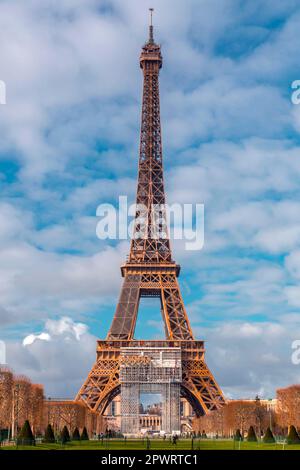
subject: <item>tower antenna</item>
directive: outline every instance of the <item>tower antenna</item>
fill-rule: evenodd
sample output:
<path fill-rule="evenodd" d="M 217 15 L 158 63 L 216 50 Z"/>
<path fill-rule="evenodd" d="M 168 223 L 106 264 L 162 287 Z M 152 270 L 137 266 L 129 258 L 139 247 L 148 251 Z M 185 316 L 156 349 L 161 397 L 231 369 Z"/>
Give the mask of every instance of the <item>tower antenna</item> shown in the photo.
<path fill-rule="evenodd" d="M 154 43 L 153 28 L 153 14 L 154 8 L 149 8 L 150 13 L 150 17 L 149 34 L 149 43 Z"/>
<path fill-rule="evenodd" d="M 154 9 L 155 8 L 149 8 L 150 14 L 150 26 L 152 26 L 153 13 Z"/>

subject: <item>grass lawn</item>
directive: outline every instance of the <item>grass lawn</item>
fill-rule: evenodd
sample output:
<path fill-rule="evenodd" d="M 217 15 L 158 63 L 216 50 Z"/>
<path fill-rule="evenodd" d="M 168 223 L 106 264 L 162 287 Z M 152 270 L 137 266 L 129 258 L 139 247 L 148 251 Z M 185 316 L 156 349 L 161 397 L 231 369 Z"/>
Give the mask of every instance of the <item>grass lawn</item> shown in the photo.
<path fill-rule="evenodd" d="M 66 445 L 56 444 L 38 444 L 35 446 L 13 446 L 1 447 L 1 450 L 74 450 L 143 450 L 147 450 L 146 445 L 146 441 L 135 439 L 127 440 L 126 442 L 122 439 L 110 439 L 103 442 L 99 441 L 95 441 L 71 442 Z M 208 439 L 202 440 L 194 439 L 194 450 L 240 450 L 267 450 L 300 450 L 300 445 L 283 445 L 282 443 L 270 444 L 241 442 L 240 444 L 231 440 L 214 440 Z M 150 450 L 192 450 L 192 444 L 190 439 L 185 439 L 179 440 L 175 446 L 167 440 L 153 440 L 150 441 Z"/>

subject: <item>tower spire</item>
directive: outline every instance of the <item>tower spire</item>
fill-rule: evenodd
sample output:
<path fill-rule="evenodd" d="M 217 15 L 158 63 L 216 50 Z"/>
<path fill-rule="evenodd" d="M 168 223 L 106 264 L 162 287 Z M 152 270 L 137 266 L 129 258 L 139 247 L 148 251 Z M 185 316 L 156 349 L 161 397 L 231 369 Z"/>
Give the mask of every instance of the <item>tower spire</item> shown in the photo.
<path fill-rule="evenodd" d="M 153 28 L 153 14 L 154 8 L 149 8 L 150 16 L 149 34 L 149 43 L 154 43 Z"/>

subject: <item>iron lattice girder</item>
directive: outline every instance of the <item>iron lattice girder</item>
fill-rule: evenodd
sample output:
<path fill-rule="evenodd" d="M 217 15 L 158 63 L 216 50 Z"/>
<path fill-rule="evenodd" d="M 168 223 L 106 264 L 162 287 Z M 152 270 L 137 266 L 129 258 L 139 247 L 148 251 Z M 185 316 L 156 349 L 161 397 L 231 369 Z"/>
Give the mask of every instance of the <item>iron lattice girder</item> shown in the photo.
<path fill-rule="evenodd" d="M 143 266 L 135 267 L 131 267 L 129 263 L 123 267 L 123 272 L 125 277 L 115 315 L 108 335 L 108 339 L 133 339 L 140 298 L 144 296 L 158 296 L 161 300 L 161 308 L 165 325 L 166 333 L 168 339 L 194 339 L 184 306 L 177 278 L 178 268 L 175 264 L 171 268 L 166 269 L 160 264 L 153 266 L 151 270 L 147 267 L 143 270 Z"/>
<path fill-rule="evenodd" d="M 170 348 L 180 348 L 182 360 L 182 372 L 181 395 L 188 400 L 194 409 L 197 417 L 217 409 L 225 403 L 221 392 L 210 371 L 206 365 L 204 359 L 204 345 L 203 341 L 190 340 L 185 341 L 179 340 L 152 340 L 148 341 L 138 340 L 129 341 L 125 340 L 104 340 L 98 341 L 97 354 L 97 360 L 77 396 L 75 400 L 82 400 L 90 410 L 98 413 L 103 414 L 106 408 L 113 397 L 120 393 L 120 378 L 121 348 L 130 347 L 148 347 L 157 348 L 161 347 Z"/>

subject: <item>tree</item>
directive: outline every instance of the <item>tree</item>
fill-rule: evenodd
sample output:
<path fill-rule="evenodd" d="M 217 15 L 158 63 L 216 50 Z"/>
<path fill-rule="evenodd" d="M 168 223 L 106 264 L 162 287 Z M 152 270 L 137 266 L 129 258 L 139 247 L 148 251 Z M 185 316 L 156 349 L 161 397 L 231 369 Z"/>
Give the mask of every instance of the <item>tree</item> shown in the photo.
<path fill-rule="evenodd" d="M 88 432 L 87 431 L 86 427 L 84 427 L 81 435 L 81 440 L 89 440 Z"/>
<path fill-rule="evenodd" d="M 48 424 L 48 425 L 45 431 L 44 438 L 44 442 L 50 443 L 54 443 L 55 442 L 55 438 L 53 430 L 51 424 Z"/>
<path fill-rule="evenodd" d="M 17 439 L 17 443 L 23 445 L 33 445 L 35 444 L 35 440 L 32 432 L 30 424 L 28 420 L 27 419 L 24 423 L 23 427 L 22 427 Z"/>
<path fill-rule="evenodd" d="M 294 385 L 284 388 L 277 390 L 277 398 L 278 402 L 277 411 L 277 420 L 279 425 L 283 428 L 287 429 L 291 422 L 296 428 L 300 428 L 300 415 L 299 411 L 300 407 L 300 384 Z"/>
<path fill-rule="evenodd" d="M 270 427 L 268 427 L 266 432 L 263 438 L 263 442 L 268 443 L 274 443 L 275 441 L 275 439 L 271 430 Z"/>
<path fill-rule="evenodd" d="M 241 433 L 240 429 L 237 429 L 234 437 L 234 440 L 241 441 L 243 440 L 243 437 Z"/>
<path fill-rule="evenodd" d="M 255 402 L 248 400 L 231 400 L 224 409 L 225 416 L 224 419 L 225 427 L 225 433 L 228 434 L 232 433 L 232 430 L 236 429 L 240 429 L 242 436 L 245 432 L 251 425 L 255 426 L 255 416 L 254 412 L 255 408 Z"/>
<path fill-rule="evenodd" d="M 250 442 L 257 442 L 257 439 L 255 431 L 253 426 L 250 426 L 248 432 L 247 437 L 247 441 Z"/>
<path fill-rule="evenodd" d="M 77 426 L 73 432 L 72 436 L 72 440 L 77 441 L 81 440 L 80 439 L 80 434 L 78 429 Z"/>
<path fill-rule="evenodd" d="M 196 430 L 200 430 L 205 429 L 207 434 L 217 434 L 226 437 L 232 436 L 232 435 L 236 429 L 240 429 L 241 435 L 244 435 L 249 428 L 253 425 L 257 438 L 261 435 L 262 426 L 265 430 L 270 422 L 270 415 L 271 413 L 269 405 L 264 401 L 263 403 L 257 396 L 255 400 L 228 400 L 227 404 L 218 410 L 194 420 L 194 425 Z"/>
<path fill-rule="evenodd" d="M 296 429 L 294 425 L 291 425 L 289 428 L 288 437 L 287 435 L 287 440 L 288 444 L 300 444 L 300 439 Z"/>
<path fill-rule="evenodd" d="M 61 433 L 61 441 L 63 444 L 70 441 L 70 436 L 67 426 L 64 426 Z"/>

